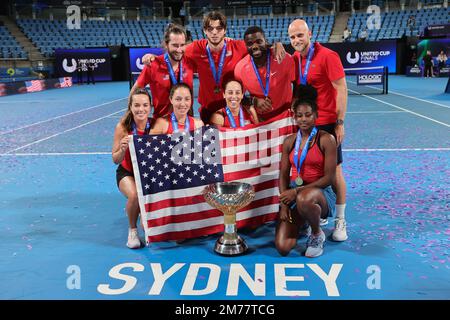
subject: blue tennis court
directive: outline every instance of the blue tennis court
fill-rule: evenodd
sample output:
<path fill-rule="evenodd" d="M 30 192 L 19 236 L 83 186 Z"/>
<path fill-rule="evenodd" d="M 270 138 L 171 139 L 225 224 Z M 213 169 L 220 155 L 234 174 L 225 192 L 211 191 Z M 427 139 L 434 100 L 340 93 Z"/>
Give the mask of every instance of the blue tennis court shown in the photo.
<path fill-rule="evenodd" d="M 274 246 L 275 223 L 269 223 L 253 231 L 239 230 L 251 249 L 245 256 L 223 257 L 214 253 L 213 247 L 218 235 L 189 240 L 181 244 L 174 242 L 154 243 L 138 250 L 130 250 L 125 246 L 128 226 L 124 208 L 126 200 L 116 188 L 115 168 L 110 155 L 114 128 L 126 108 L 128 82 L 101 83 L 0 98 L 0 164 L 2 171 L 0 182 L 0 258 L 0 299 L 87 299 L 234 300 L 385 299 L 448 299 L 450 295 L 450 122 L 450 95 L 443 93 L 447 78 L 407 78 L 403 76 L 390 76 L 389 95 L 350 95 L 346 119 L 343 166 L 348 188 L 346 216 L 349 239 L 344 242 L 334 242 L 328 237 L 323 255 L 315 259 L 303 257 L 306 239 L 299 239 L 297 247 L 287 257 L 280 257 Z M 330 220 L 324 231 L 330 236 L 334 223 Z"/>

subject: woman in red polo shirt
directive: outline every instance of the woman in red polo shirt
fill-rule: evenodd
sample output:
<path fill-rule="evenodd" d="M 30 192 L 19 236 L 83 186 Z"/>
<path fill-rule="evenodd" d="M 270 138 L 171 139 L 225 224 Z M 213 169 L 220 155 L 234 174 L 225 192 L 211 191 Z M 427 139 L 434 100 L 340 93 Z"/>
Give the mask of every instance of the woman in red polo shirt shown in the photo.
<path fill-rule="evenodd" d="M 247 107 L 243 107 L 241 104 L 243 97 L 243 88 L 242 83 L 234 79 L 231 79 L 224 83 L 223 90 L 224 91 L 223 96 L 226 102 L 226 107 L 216 112 L 211 116 L 210 121 L 211 124 L 228 128 L 234 128 L 243 127 L 249 124 L 258 124 L 258 119 L 255 108 L 253 106 Z"/>
<path fill-rule="evenodd" d="M 286 138 L 283 144 L 280 173 L 279 187 L 280 191 L 280 209 L 276 231 L 275 245 L 281 255 L 286 255 L 295 247 L 300 234 L 310 234 L 307 244 L 306 257 L 317 257 L 323 253 L 323 245 L 325 241 L 325 235 L 320 226 L 320 219 L 334 215 L 336 196 L 331 187 L 336 173 L 336 140 L 332 135 L 315 127 L 315 122 L 318 115 L 316 101 L 317 93 L 313 87 L 305 85 L 299 99 L 293 101 L 292 108 L 294 115 L 294 119 L 298 127 L 297 133 L 291 135 Z"/>
<path fill-rule="evenodd" d="M 192 92 L 189 86 L 183 83 L 179 83 L 171 88 L 169 96 L 172 108 L 172 112 L 166 116 L 157 119 L 153 128 L 150 134 L 169 134 L 181 131 L 191 131 L 203 126 L 203 122 L 199 119 L 189 116 L 188 114 L 192 106 Z"/>
<path fill-rule="evenodd" d="M 136 89 L 131 94 L 128 105 L 128 110 L 116 126 L 114 136 L 112 152 L 113 162 L 119 165 L 116 171 L 116 178 L 118 187 L 121 192 L 128 199 L 126 205 L 126 210 L 129 222 L 129 229 L 127 246 L 132 249 L 141 248 L 141 242 L 138 235 L 137 222 L 140 212 L 136 187 L 134 177 L 132 164 L 128 144 L 130 135 L 142 135 L 149 134 L 151 127 L 151 119 L 149 118 L 151 107 L 151 99 L 145 89 Z"/>

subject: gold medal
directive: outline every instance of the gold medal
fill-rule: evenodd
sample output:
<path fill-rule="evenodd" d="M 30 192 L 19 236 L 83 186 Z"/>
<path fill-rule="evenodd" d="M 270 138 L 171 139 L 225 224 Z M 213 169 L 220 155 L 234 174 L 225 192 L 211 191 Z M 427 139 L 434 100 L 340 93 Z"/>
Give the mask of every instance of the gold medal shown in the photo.
<path fill-rule="evenodd" d="M 303 183 L 303 181 L 301 177 L 299 176 L 295 179 L 295 183 L 297 186 L 301 186 Z"/>
<path fill-rule="evenodd" d="M 220 93 L 220 88 L 216 86 L 214 90 L 215 95 L 216 94 Z"/>

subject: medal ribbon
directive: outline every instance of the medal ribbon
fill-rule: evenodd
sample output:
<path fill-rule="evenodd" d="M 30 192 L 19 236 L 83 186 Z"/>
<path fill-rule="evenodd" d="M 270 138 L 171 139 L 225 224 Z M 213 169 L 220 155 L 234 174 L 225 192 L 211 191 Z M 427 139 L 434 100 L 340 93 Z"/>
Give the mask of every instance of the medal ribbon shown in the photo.
<path fill-rule="evenodd" d="M 150 129 L 150 118 L 147 119 L 146 127 L 144 133 L 144 135 L 148 134 Z M 133 135 L 138 135 L 137 131 L 137 127 L 134 121 L 132 123 L 132 129 Z"/>
<path fill-rule="evenodd" d="M 210 63 L 210 68 L 212 72 L 216 86 L 216 87 L 220 87 L 220 81 L 223 69 L 226 54 L 226 50 L 227 46 L 226 41 L 224 41 L 224 45 L 222 49 L 220 58 L 217 72 L 216 73 L 215 63 L 208 45 L 206 47 L 208 57 L 209 65 Z"/>
<path fill-rule="evenodd" d="M 177 80 L 171 63 L 170 62 L 168 53 L 167 52 L 164 56 L 164 60 L 165 60 L 172 84 L 173 85 L 184 82 L 182 80 L 183 69 L 181 60 L 179 63 L 179 78 L 177 82 Z"/>
<path fill-rule="evenodd" d="M 172 111 L 171 118 L 172 126 L 174 130 L 174 132 L 178 132 L 178 122 L 174 113 Z M 190 125 L 189 116 L 187 116 L 185 122 L 184 130 L 185 132 L 189 132 L 190 128 Z"/>
<path fill-rule="evenodd" d="M 259 74 L 258 70 L 254 61 L 253 57 L 250 56 L 251 62 L 258 81 L 263 92 L 265 97 L 267 98 L 269 93 L 270 72 L 270 50 L 268 50 L 267 53 L 266 73 L 266 86 L 263 85 L 262 80 Z"/>
<path fill-rule="evenodd" d="M 309 144 L 311 140 L 317 132 L 318 131 L 316 127 L 314 127 L 307 140 L 302 150 L 300 157 L 300 164 L 298 158 L 299 150 L 302 138 L 301 132 L 300 128 L 298 131 L 295 145 L 294 156 L 293 160 L 296 167 L 298 176 L 300 176 L 300 173 L 301 167 L 306 157 L 308 150 L 308 144 Z"/>
<path fill-rule="evenodd" d="M 236 128 L 236 124 L 233 116 L 231 110 L 230 110 L 227 105 L 226 110 L 226 112 L 230 123 L 232 127 L 232 128 Z M 244 127 L 245 125 L 244 117 L 243 114 L 242 107 L 240 107 L 239 111 L 239 115 L 240 127 Z"/>
<path fill-rule="evenodd" d="M 314 51 L 314 45 L 315 44 L 311 43 L 308 53 L 304 72 L 303 75 L 301 70 L 302 64 L 302 59 L 300 54 L 299 59 L 299 84 L 306 85 L 307 83 L 307 76 L 309 71 L 310 65 Z"/>

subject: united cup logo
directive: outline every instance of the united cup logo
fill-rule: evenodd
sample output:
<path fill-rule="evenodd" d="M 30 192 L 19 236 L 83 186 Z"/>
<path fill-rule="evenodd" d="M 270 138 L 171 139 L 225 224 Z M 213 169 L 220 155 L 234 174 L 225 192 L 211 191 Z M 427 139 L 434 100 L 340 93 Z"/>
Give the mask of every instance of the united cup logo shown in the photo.
<path fill-rule="evenodd" d="M 136 63 L 137 68 L 141 70 L 145 69 L 144 68 L 144 64 L 141 63 L 141 58 L 137 58 Z"/>
<path fill-rule="evenodd" d="M 68 62 L 66 58 L 64 60 L 63 58 L 62 64 L 63 68 L 66 72 L 70 73 L 74 72 L 77 68 L 77 64 L 76 60 L 72 58 L 71 62 L 72 66 L 68 66 Z"/>
<path fill-rule="evenodd" d="M 352 58 L 352 56 L 351 52 L 348 52 L 346 56 L 347 61 L 351 64 L 355 64 L 359 61 L 360 57 L 360 56 L 358 52 L 355 52 L 355 58 Z"/>

